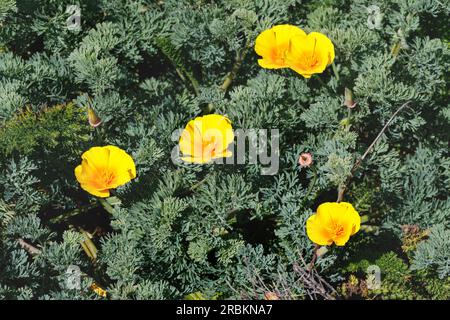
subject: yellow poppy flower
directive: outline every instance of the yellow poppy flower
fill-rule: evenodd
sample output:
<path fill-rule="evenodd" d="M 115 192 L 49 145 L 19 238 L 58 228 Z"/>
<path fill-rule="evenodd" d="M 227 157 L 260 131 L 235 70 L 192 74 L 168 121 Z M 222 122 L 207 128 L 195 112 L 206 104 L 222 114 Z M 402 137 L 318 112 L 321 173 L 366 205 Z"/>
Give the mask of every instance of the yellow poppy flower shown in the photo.
<path fill-rule="evenodd" d="M 350 237 L 352 235 L 359 231 L 360 227 L 360 217 L 358 213 L 350 203 L 344 202 L 328 202 L 320 205 L 317 210 L 317 213 L 309 217 L 306 223 L 306 229 L 309 239 L 313 242 L 319 245 L 330 245 L 334 242 L 338 246 L 344 246 Z"/>
<path fill-rule="evenodd" d="M 95 196 L 102 197 L 110 197 L 110 190 L 125 184 L 136 177 L 136 169 L 133 159 L 123 150 L 114 146 L 107 146 L 103 147 L 94 147 L 82 154 L 82 163 L 75 168 L 75 175 L 82 188 L 86 191 Z"/>
<path fill-rule="evenodd" d="M 291 38 L 290 47 L 286 54 L 285 60 L 287 65 L 292 69 L 306 78 L 310 78 L 312 74 L 318 73 L 322 73 L 328 65 L 332 63 L 335 57 L 334 46 L 330 39 L 318 32 L 312 32 L 306 36 L 304 35 L 295 36 Z"/>
<path fill-rule="evenodd" d="M 271 69 L 284 68 L 288 67 L 285 61 L 285 55 L 290 45 L 290 39 L 296 36 L 305 37 L 306 33 L 301 29 L 292 25 L 277 25 L 259 34 L 255 42 L 255 52 L 263 58 L 258 60 L 258 62 L 261 67 Z"/>
<path fill-rule="evenodd" d="M 229 157 L 232 155 L 231 151 L 227 150 L 228 146 L 234 141 L 234 135 L 230 120 L 225 116 L 214 114 L 210 114 L 202 117 L 198 117 L 188 123 L 181 135 L 179 142 L 180 150 L 185 157 L 180 158 L 184 161 L 202 164 L 218 158 Z"/>

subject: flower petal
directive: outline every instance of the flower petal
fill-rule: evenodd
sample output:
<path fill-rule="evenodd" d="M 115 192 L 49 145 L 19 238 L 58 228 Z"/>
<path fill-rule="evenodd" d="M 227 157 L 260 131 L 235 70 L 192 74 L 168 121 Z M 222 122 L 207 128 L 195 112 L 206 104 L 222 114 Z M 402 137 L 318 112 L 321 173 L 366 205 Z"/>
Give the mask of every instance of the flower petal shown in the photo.
<path fill-rule="evenodd" d="M 331 41 L 323 34 L 317 32 L 313 32 L 305 36 L 296 36 L 291 38 L 289 51 L 287 51 L 285 60 L 287 65 L 292 69 L 306 78 L 310 78 L 312 74 L 318 73 L 322 73 L 325 69 L 334 59 L 334 46 Z"/>
<path fill-rule="evenodd" d="M 105 198 L 110 196 L 110 192 L 109 189 L 99 190 L 93 187 L 89 184 L 80 184 L 81 188 L 93 195 L 99 197 Z"/>
<path fill-rule="evenodd" d="M 82 158 L 84 160 L 86 160 L 88 165 L 91 166 L 96 169 L 100 169 L 108 167 L 110 151 L 106 148 L 102 147 L 92 147 L 87 151 L 83 153 Z"/>
<path fill-rule="evenodd" d="M 136 169 L 134 161 L 132 157 L 127 153 L 123 150 L 117 147 L 113 146 L 106 146 L 105 148 L 109 150 L 110 154 L 108 168 L 112 170 L 116 171 L 120 173 L 127 173 L 130 179 L 134 179 L 136 176 Z"/>
<path fill-rule="evenodd" d="M 328 229 L 324 228 L 317 215 L 318 214 L 314 214 L 307 219 L 306 224 L 306 228 L 307 234 L 310 240 L 315 243 L 319 245 L 331 245 L 333 241 L 331 240 L 331 236 L 327 230 Z"/>
<path fill-rule="evenodd" d="M 327 58 L 328 56 L 328 60 L 327 65 L 331 64 L 334 60 L 335 56 L 335 51 L 334 46 L 331 40 L 325 35 L 321 33 L 317 32 L 311 32 L 308 36 L 308 37 L 312 37 L 317 40 L 317 46 L 320 46 L 321 50 L 322 51 L 326 52 Z"/>
<path fill-rule="evenodd" d="M 182 133 L 179 142 L 180 151 L 185 156 L 180 159 L 187 162 L 205 163 L 223 153 L 234 140 L 234 135 L 230 120 L 224 116 L 216 114 L 210 114 L 202 117 L 198 117 L 188 123 L 185 129 Z"/>
<path fill-rule="evenodd" d="M 220 158 L 225 158 L 230 157 L 234 154 L 229 150 L 225 150 L 222 152 L 218 153 L 214 153 L 213 157 L 211 158 L 215 159 Z"/>
<path fill-rule="evenodd" d="M 289 47 L 291 38 L 295 36 L 306 36 L 305 32 L 296 26 L 284 24 L 286 25 L 278 25 L 264 31 L 259 34 L 255 41 L 255 52 L 259 55 L 263 57 L 263 59 L 257 60 L 261 67 L 272 69 L 287 67 L 285 60 L 285 54 Z"/>
<path fill-rule="evenodd" d="M 200 164 L 204 164 L 212 161 L 212 159 L 210 158 L 204 158 L 186 157 L 182 157 L 181 159 L 186 162 Z"/>
<path fill-rule="evenodd" d="M 83 153 L 81 165 L 77 166 L 74 171 L 76 178 L 83 189 L 95 196 L 102 197 L 108 197 L 110 194 L 110 189 L 115 188 L 128 182 L 136 177 L 136 168 L 132 157 L 123 150 L 114 146 L 107 146 L 103 147 L 94 147 Z"/>
<path fill-rule="evenodd" d="M 273 63 L 273 62 L 268 59 L 262 58 L 264 59 L 258 59 L 258 63 L 262 68 L 271 69 L 276 69 L 285 68 L 286 66 Z"/>
<path fill-rule="evenodd" d="M 338 246 L 343 246 L 347 243 L 350 238 L 350 234 L 348 234 L 350 233 L 343 235 L 335 239 L 334 238 L 334 243 Z"/>

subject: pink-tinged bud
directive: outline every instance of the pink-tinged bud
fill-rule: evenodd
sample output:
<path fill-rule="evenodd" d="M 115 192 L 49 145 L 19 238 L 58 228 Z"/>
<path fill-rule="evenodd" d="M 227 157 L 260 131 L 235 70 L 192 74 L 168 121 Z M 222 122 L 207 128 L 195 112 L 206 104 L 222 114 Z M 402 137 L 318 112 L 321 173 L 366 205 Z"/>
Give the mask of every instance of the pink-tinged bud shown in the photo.
<path fill-rule="evenodd" d="M 95 128 L 99 126 L 102 122 L 102 121 L 97 115 L 94 110 L 94 109 L 89 106 L 88 109 L 88 120 L 90 125 Z"/>
<path fill-rule="evenodd" d="M 312 163 L 313 161 L 311 153 L 305 152 L 307 153 L 302 153 L 299 158 L 298 163 L 299 163 L 301 167 L 309 167 Z"/>
<path fill-rule="evenodd" d="M 353 94 L 351 90 L 347 88 L 345 88 L 345 96 L 344 105 L 351 109 L 353 109 L 356 105 L 356 104 L 353 100 Z"/>
<path fill-rule="evenodd" d="M 273 292 L 266 292 L 264 295 L 264 299 L 267 300 L 279 300 L 279 298 L 277 294 Z"/>

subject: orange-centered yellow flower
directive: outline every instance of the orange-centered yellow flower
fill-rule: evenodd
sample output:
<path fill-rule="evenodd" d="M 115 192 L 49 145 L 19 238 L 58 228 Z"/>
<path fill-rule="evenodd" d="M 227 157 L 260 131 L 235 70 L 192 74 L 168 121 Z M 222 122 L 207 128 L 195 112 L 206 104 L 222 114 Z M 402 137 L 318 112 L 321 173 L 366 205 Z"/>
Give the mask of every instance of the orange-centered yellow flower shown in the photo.
<path fill-rule="evenodd" d="M 284 68 L 288 67 L 285 60 L 286 53 L 289 49 L 291 39 L 296 36 L 302 37 L 306 37 L 305 31 L 295 26 L 289 25 L 277 25 L 259 34 L 255 42 L 255 52 L 263 58 L 258 60 L 258 62 L 261 67 L 271 69 Z"/>
<path fill-rule="evenodd" d="M 214 114 L 210 114 L 202 117 L 198 117 L 188 123 L 181 135 L 179 142 L 180 150 L 184 157 L 180 158 L 185 161 L 202 164 L 218 158 L 228 157 L 232 155 L 231 151 L 227 150 L 228 146 L 234 141 L 234 135 L 230 120 L 225 116 Z"/>
<path fill-rule="evenodd" d="M 255 42 L 255 52 L 263 58 L 257 61 L 261 67 L 270 69 L 285 68 L 290 68 L 306 78 L 310 78 L 312 74 L 318 73 L 322 73 L 328 65 L 332 63 L 335 57 L 334 46 L 330 39 L 321 33 L 317 32 L 312 32 L 308 35 L 301 29 L 295 26 L 289 25 L 277 25 L 259 34 Z"/>
<path fill-rule="evenodd" d="M 309 239 L 313 242 L 319 245 L 330 245 L 334 242 L 338 246 L 344 246 L 351 236 L 356 233 L 360 228 L 360 217 L 358 213 L 350 203 L 342 202 L 338 203 L 334 202 L 328 202 L 320 205 L 317 210 L 317 213 L 309 217 L 306 223 L 306 229 Z"/>
<path fill-rule="evenodd" d="M 106 146 L 104 147 L 94 147 L 82 154 L 82 163 L 75 168 L 75 175 L 82 188 L 93 195 L 100 197 L 110 197 L 110 190 L 125 184 L 136 177 L 136 169 L 133 159 L 123 150 L 114 146 Z"/>
<path fill-rule="evenodd" d="M 299 35 L 291 38 L 291 44 L 289 49 L 286 53 L 285 60 L 289 67 L 306 78 L 310 78 L 312 74 L 318 73 L 322 73 L 328 65 L 332 63 L 335 57 L 334 46 L 330 39 L 318 32 L 312 32 L 307 35 Z"/>

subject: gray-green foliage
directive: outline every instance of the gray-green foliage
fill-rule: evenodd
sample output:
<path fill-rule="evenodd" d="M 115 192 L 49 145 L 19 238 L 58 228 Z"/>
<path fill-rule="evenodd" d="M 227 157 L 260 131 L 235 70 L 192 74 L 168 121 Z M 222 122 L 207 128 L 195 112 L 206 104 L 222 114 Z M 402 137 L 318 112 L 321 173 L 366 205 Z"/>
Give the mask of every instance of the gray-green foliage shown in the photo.
<path fill-rule="evenodd" d="M 39 299 L 82 299 L 96 297 L 89 288 L 93 280 L 106 289 L 111 299 L 153 299 L 178 298 L 199 291 L 208 297 L 262 298 L 263 291 L 252 288 L 256 280 L 274 286 L 288 283 L 294 297 L 305 298 L 308 293 L 292 269 L 301 257 L 310 262 L 314 246 L 306 236 L 305 222 L 321 202 L 336 200 L 337 189 L 345 183 L 352 168 L 397 108 L 410 101 L 357 171 L 344 198 L 367 216 L 369 225 L 398 235 L 402 224 L 417 224 L 423 228 L 434 227 L 430 239 L 419 245 L 412 266 L 448 277 L 448 252 L 450 213 L 450 160 L 448 148 L 450 121 L 447 88 L 450 51 L 447 31 L 442 26 L 449 16 L 445 1 L 418 0 L 404 1 L 376 1 L 382 15 L 380 28 L 367 28 L 369 0 L 340 1 L 250 0 L 207 1 L 171 0 L 32 1 L 0 1 L 0 134 L 5 142 L 0 144 L 0 298 Z M 280 170 L 276 176 L 260 176 L 261 165 L 174 165 L 170 155 L 178 140 L 172 133 L 200 114 L 214 111 L 228 116 L 235 129 L 280 129 Z M 262 70 L 253 51 L 255 37 L 269 26 L 286 23 L 296 24 L 307 31 L 321 31 L 332 39 L 336 50 L 335 65 L 307 80 L 291 70 Z M 72 172 L 82 152 L 93 145 L 117 144 L 134 157 L 138 172 L 136 180 L 114 191 L 121 201 L 110 214 L 93 198 L 78 187 Z M 323 277 L 335 285 L 342 279 L 337 270 L 350 258 L 345 248 L 332 247 L 316 264 Z M 79 228 L 88 228 L 99 251 L 95 263 L 82 251 Z M 83 274 L 81 291 L 65 289 L 65 272 L 70 265 L 79 266 Z M 81 7 L 81 31 L 66 29 L 66 6 L 76 4 Z M 53 105 L 71 102 L 65 122 L 44 112 Z M 93 131 L 83 116 L 89 105 L 104 122 Z M 238 58 L 244 59 L 230 87 L 220 88 Z M 350 111 L 343 105 L 344 87 L 352 89 L 357 106 Z M 301 152 L 313 153 L 313 166 L 301 169 L 297 162 Z M 354 247 L 373 235 L 361 230 L 350 242 Z M 32 255 L 17 242 L 19 238 L 40 250 Z M 15 125 L 31 113 L 25 129 Z M 78 214 L 81 220 L 66 218 Z"/>
<path fill-rule="evenodd" d="M 449 248 L 450 234 L 449 229 L 442 225 L 435 225 L 432 229 L 429 239 L 419 244 L 414 256 L 412 264 L 412 269 L 415 270 L 430 269 L 438 274 L 441 279 L 450 277 L 450 255 Z"/>

